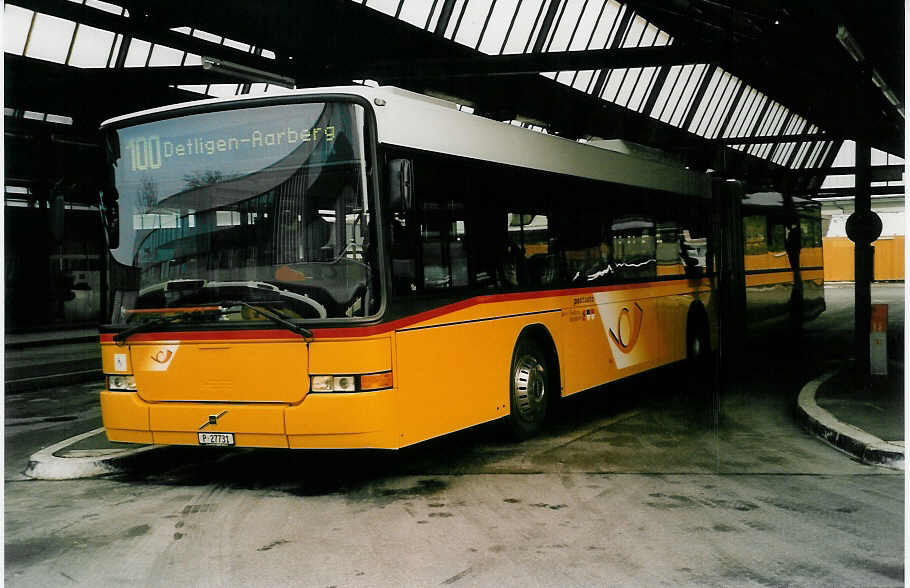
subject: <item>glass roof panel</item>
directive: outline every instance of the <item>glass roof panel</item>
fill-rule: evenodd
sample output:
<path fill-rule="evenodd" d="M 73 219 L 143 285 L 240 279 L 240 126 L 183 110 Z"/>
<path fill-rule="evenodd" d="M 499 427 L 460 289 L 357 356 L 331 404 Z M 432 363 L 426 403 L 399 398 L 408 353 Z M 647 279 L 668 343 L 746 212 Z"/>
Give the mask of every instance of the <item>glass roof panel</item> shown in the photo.
<path fill-rule="evenodd" d="M 720 98 L 718 88 L 723 77 L 723 72 L 719 69 L 715 69 L 709 81 L 703 98 L 697 106 L 688 129 L 691 132 L 704 136 L 705 131 L 710 121 L 706 120 L 714 111 L 718 105 Z"/>
<path fill-rule="evenodd" d="M 368 7 L 386 14 L 394 16 L 399 4 L 399 0 L 367 0 L 366 4 Z"/>
<path fill-rule="evenodd" d="M 637 47 L 641 45 L 647 28 L 647 21 L 643 18 L 637 15 L 636 14 L 633 18 L 621 47 Z"/>
<path fill-rule="evenodd" d="M 188 66 L 195 66 L 202 65 L 202 60 L 201 56 L 191 53 L 187 53 L 183 61 L 183 65 Z"/>
<path fill-rule="evenodd" d="M 125 67 L 145 67 L 149 59 L 151 48 L 151 43 L 134 37 L 130 42 L 125 62 Z"/>
<path fill-rule="evenodd" d="M 97 0 L 87 0 L 86 5 L 90 7 L 114 14 L 120 15 L 123 14 L 124 10 L 123 8 L 114 4 Z"/>
<path fill-rule="evenodd" d="M 123 36 L 119 34 L 115 35 L 115 40 L 108 57 L 107 67 L 112 67 L 116 59 L 123 41 Z"/>
<path fill-rule="evenodd" d="M 638 112 L 642 110 L 653 82 L 659 68 L 652 67 L 640 69 L 634 91 L 627 105 L 630 108 Z"/>
<path fill-rule="evenodd" d="M 557 23 L 549 43 L 548 51 L 565 51 L 569 49 L 570 42 L 574 42 L 573 35 L 576 35 L 579 28 L 579 20 L 582 15 L 582 9 L 586 8 L 586 3 L 582 1 L 577 1 L 573 2 L 567 2 L 563 7 L 559 22 Z"/>
<path fill-rule="evenodd" d="M 250 52 L 251 48 L 249 44 L 236 41 L 232 39 L 224 38 L 223 43 L 226 46 L 246 52 Z"/>
<path fill-rule="evenodd" d="M 424 28 L 427 22 L 432 7 L 432 3 L 421 0 L 405 0 L 398 18 L 418 28 Z"/>
<path fill-rule="evenodd" d="M 478 45 L 480 39 L 480 35 L 490 9 L 488 2 L 479 2 L 475 0 L 474 2 L 469 2 L 465 7 L 463 12 L 459 18 L 458 29 L 455 35 L 455 41 L 459 43 L 473 48 Z"/>
<path fill-rule="evenodd" d="M 4 51 L 18 55 L 22 55 L 34 14 L 33 11 L 24 9 L 10 4 L 5 4 L 3 16 Z"/>
<path fill-rule="evenodd" d="M 151 66 L 180 66 L 184 53 L 185 52 L 160 45 L 155 45 L 152 50 L 152 53 L 148 65 Z"/>
<path fill-rule="evenodd" d="M 193 31 L 192 36 L 203 40 L 211 42 L 220 44 L 223 38 L 223 37 L 201 30 L 197 29 Z"/>
<path fill-rule="evenodd" d="M 530 41 L 532 33 L 538 23 L 537 18 L 543 8 L 543 0 L 526 0 L 520 4 L 513 26 L 505 45 L 503 53 L 507 54 L 524 53 Z"/>
<path fill-rule="evenodd" d="M 498 0 L 492 8 L 492 12 L 477 48 L 481 52 L 485 54 L 492 55 L 499 54 L 502 45 L 517 8 L 519 0 Z M 420 0 L 410 0 L 416 2 Z"/>
<path fill-rule="evenodd" d="M 588 0 L 584 7 L 584 11 L 580 16 L 577 29 L 569 45 L 568 49 L 574 51 L 587 49 L 592 39 L 595 27 L 598 23 L 598 17 L 606 4 L 606 0 Z"/>
<path fill-rule="evenodd" d="M 446 38 L 452 39 L 456 32 L 456 27 L 460 26 L 460 16 L 463 12 L 465 8 L 465 0 L 456 0 L 444 34 Z"/>
<path fill-rule="evenodd" d="M 68 64 L 76 67 L 91 68 L 106 67 L 111 48 L 114 43 L 116 35 L 112 32 L 84 25 L 79 26 L 70 56 Z"/>
<path fill-rule="evenodd" d="M 60 63 L 64 63 L 70 43 L 76 26 L 75 22 L 40 13 L 36 13 L 30 37 L 24 54 L 29 57 Z"/>
<path fill-rule="evenodd" d="M 201 84 L 199 85 L 178 85 L 177 88 L 184 90 L 201 94 L 206 94 L 207 85 Z"/>

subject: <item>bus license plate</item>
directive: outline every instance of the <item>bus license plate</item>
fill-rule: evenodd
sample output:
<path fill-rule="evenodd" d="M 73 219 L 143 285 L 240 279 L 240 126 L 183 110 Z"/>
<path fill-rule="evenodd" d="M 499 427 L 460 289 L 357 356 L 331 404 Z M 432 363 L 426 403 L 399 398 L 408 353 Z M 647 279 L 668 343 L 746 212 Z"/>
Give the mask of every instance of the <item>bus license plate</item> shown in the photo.
<path fill-rule="evenodd" d="M 219 433 L 199 432 L 198 435 L 199 444 L 202 445 L 225 446 L 234 446 L 234 433 Z"/>

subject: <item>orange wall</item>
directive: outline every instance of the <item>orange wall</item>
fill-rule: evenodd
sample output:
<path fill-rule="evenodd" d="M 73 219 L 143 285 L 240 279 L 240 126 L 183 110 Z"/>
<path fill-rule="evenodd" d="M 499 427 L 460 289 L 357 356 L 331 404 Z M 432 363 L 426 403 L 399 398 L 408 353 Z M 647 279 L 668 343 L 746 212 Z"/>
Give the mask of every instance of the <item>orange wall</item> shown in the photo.
<path fill-rule="evenodd" d="M 823 239 L 824 261 L 824 281 L 854 281 L 854 249 L 853 244 L 847 237 L 832 237 Z M 872 244 L 875 248 L 874 269 L 874 280 L 904 280 L 904 236 L 882 237 Z"/>

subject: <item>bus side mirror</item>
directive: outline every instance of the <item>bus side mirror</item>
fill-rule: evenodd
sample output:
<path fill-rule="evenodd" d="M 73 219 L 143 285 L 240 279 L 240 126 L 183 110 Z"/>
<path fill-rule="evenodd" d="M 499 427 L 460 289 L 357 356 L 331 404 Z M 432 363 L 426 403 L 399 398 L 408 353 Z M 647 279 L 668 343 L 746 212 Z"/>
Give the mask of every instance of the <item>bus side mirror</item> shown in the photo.
<path fill-rule="evenodd" d="M 105 233 L 108 249 L 117 249 L 119 246 L 119 215 L 118 194 L 115 188 L 111 187 L 103 190 L 99 193 L 100 201 L 99 209 L 101 216 L 102 226 Z"/>
<path fill-rule="evenodd" d="M 405 212 L 411 209 L 413 205 L 413 188 L 414 182 L 413 169 L 413 165 L 411 161 L 407 159 L 396 159 L 389 162 L 389 168 L 388 172 L 389 182 L 389 197 L 390 207 L 392 212 Z"/>

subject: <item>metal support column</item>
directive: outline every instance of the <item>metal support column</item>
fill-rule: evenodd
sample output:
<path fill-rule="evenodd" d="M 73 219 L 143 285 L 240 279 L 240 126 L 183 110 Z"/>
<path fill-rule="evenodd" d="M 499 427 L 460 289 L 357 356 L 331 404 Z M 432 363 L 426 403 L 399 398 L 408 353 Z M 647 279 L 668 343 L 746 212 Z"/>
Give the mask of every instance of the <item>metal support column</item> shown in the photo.
<path fill-rule="evenodd" d="M 874 277 L 874 249 L 871 245 L 881 231 L 881 222 L 871 210 L 871 173 L 870 169 L 871 157 L 870 145 L 862 140 L 856 140 L 855 210 L 851 218 L 857 230 L 852 231 L 855 248 L 855 304 L 854 345 L 856 357 L 856 367 L 857 385 L 866 386 L 870 372 L 870 339 L 871 299 L 871 284 Z M 875 220 L 878 220 L 878 231 L 875 230 Z"/>

